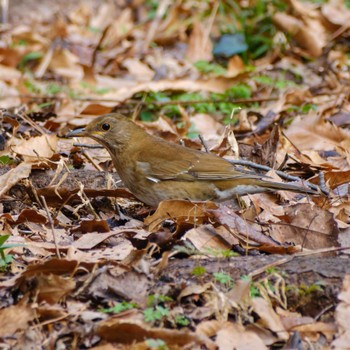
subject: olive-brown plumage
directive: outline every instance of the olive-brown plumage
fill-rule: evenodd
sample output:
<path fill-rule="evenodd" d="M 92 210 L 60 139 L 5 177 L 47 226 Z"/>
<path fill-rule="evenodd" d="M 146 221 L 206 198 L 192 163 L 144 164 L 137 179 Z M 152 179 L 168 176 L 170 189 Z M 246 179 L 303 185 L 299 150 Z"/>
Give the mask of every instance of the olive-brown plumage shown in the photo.
<path fill-rule="evenodd" d="M 88 136 L 101 144 L 108 150 L 118 174 L 125 185 L 139 200 L 151 206 L 157 206 L 160 201 L 171 199 L 187 199 L 193 201 L 222 201 L 238 197 L 243 195 L 270 191 L 285 190 L 296 192 L 315 194 L 312 190 L 295 185 L 268 181 L 261 175 L 247 171 L 239 170 L 228 161 L 215 155 L 187 148 L 148 134 L 139 126 L 120 114 L 113 113 L 98 117 L 87 125 L 86 128 L 75 130 L 69 133 L 66 137 L 81 136 Z"/>

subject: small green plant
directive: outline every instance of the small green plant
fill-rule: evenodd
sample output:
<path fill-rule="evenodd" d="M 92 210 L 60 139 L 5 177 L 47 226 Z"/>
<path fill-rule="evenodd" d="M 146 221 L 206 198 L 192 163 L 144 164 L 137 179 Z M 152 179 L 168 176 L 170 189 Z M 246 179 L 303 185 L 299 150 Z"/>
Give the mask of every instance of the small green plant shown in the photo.
<path fill-rule="evenodd" d="M 204 94 L 196 92 L 177 93 L 165 92 L 149 92 L 145 97 L 141 94 L 136 94 L 134 97 L 143 101 L 147 106 L 140 112 L 140 119 L 143 121 L 153 121 L 156 119 L 156 115 L 155 111 L 161 109 L 163 114 L 174 119 L 182 117 L 178 106 L 171 103 L 174 101 L 188 102 L 188 107 L 185 103 L 181 103 L 184 107 L 191 108 L 194 112 L 212 114 L 219 113 L 222 115 L 230 116 L 232 111 L 248 105 L 253 106 L 251 102 L 245 103 L 235 103 L 234 100 L 249 99 L 252 94 L 252 88 L 246 84 L 240 83 L 233 86 L 223 93 L 212 93 Z M 237 117 L 234 121 L 238 121 Z M 196 135 L 198 134 L 194 131 Z"/>
<path fill-rule="evenodd" d="M 34 51 L 32 52 L 30 52 L 23 56 L 19 64 L 19 68 L 22 69 L 24 69 L 25 65 L 30 61 L 34 61 L 39 59 L 43 57 L 43 53 L 42 52 Z"/>
<path fill-rule="evenodd" d="M 231 276 L 223 272 L 216 272 L 212 275 L 214 276 L 214 280 L 219 283 L 229 288 L 232 288 L 234 283 L 233 284 L 233 280 Z"/>
<path fill-rule="evenodd" d="M 7 267 L 7 265 L 13 261 L 13 255 L 9 254 L 6 254 L 5 251 L 7 249 L 23 246 L 24 245 L 18 244 L 5 244 L 5 243 L 8 239 L 11 236 L 9 235 L 0 235 L 0 269 L 3 270 Z"/>
<path fill-rule="evenodd" d="M 317 111 L 318 108 L 317 105 L 309 103 L 298 106 L 293 105 L 287 109 L 288 114 L 289 113 L 306 114 L 310 112 L 311 111 Z"/>
<path fill-rule="evenodd" d="M 301 296 L 309 296 L 315 293 L 319 293 L 324 291 L 324 286 L 321 284 L 323 283 L 316 283 L 309 285 L 301 284 L 298 288 L 297 286 L 298 295 Z"/>
<path fill-rule="evenodd" d="M 184 315 L 176 315 L 175 317 L 175 321 L 178 326 L 186 327 L 187 326 L 190 324 L 190 320 Z"/>
<path fill-rule="evenodd" d="M 116 314 L 120 313 L 124 311 L 130 310 L 138 307 L 136 303 L 131 303 L 124 301 L 119 303 L 118 303 L 112 307 L 111 308 L 103 309 L 98 310 L 101 312 L 108 313 L 112 313 Z"/>
<path fill-rule="evenodd" d="M 167 350 L 169 349 L 165 342 L 161 339 L 147 339 L 146 342 L 147 346 L 151 348 L 151 349 L 160 350 Z"/>
<path fill-rule="evenodd" d="M 173 301 L 173 299 L 172 298 L 165 295 L 158 294 L 148 295 L 147 305 L 148 307 L 143 311 L 145 323 L 146 322 L 153 323 L 157 321 L 159 321 L 168 316 L 169 316 L 169 310 L 168 308 L 164 306 L 165 303 Z M 163 304 L 163 305 L 159 305 L 159 304 Z"/>
<path fill-rule="evenodd" d="M 23 81 L 23 83 L 24 85 L 30 93 L 35 94 L 39 94 L 41 93 L 41 89 L 39 85 L 36 84 L 34 80 L 30 79 Z"/>
<path fill-rule="evenodd" d="M 225 96 L 230 97 L 236 99 L 246 99 L 250 98 L 252 94 L 252 91 L 251 87 L 246 84 L 240 83 L 233 86 L 225 92 Z"/>
<path fill-rule="evenodd" d="M 194 65 L 196 67 L 199 72 L 206 74 L 221 75 L 225 75 L 226 73 L 226 69 L 220 65 L 215 63 L 210 63 L 206 61 L 202 60 L 195 62 Z"/>
<path fill-rule="evenodd" d="M 190 256 L 193 255 L 204 255 L 204 253 L 203 253 L 196 248 L 190 243 L 189 242 L 185 242 L 184 245 L 175 245 L 173 249 L 178 252 L 183 253 Z"/>
<path fill-rule="evenodd" d="M 250 296 L 253 298 L 260 296 L 261 296 L 261 294 L 259 290 L 255 285 L 255 284 L 252 280 L 250 276 L 246 275 L 242 275 L 244 276 L 241 276 L 241 280 L 245 281 L 250 282 L 249 288 Z"/>
<path fill-rule="evenodd" d="M 196 268 L 195 266 L 191 272 L 191 274 L 197 277 L 203 276 L 206 272 L 206 268 L 202 266 L 196 266 Z"/>
<path fill-rule="evenodd" d="M 14 164 L 14 160 L 9 156 L 7 155 L 3 155 L 5 156 L 0 156 L 0 165 L 9 165 Z"/>
<path fill-rule="evenodd" d="M 148 306 L 152 306 L 156 305 L 160 303 L 170 302 L 174 300 L 170 297 L 165 295 L 157 294 L 153 294 L 148 296 L 147 303 Z"/>
<path fill-rule="evenodd" d="M 59 93 L 64 92 L 64 87 L 56 83 L 49 83 L 45 88 L 45 92 L 50 95 L 55 95 Z"/>
<path fill-rule="evenodd" d="M 152 323 L 156 322 L 154 321 L 159 321 L 163 319 L 165 317 L 169 316 L 169 309 L 160 305 L 157 305 L 157 306 L 146 308 L 143 313 L 145 322 Z"/>
<path fill-rule="evenodd" d="M 272 266 L 273 267 L 266 268 L 266 269 L 265 271 L 267 275 L 275 274 L 279 272 L 276 267 Z"/>
<path fill-rule="evenodd" d="M 238 254 L 229 249 L 219 249 L 207 248 L 206 247 L 205 252 L 207 252 L 209 256 L 210 255 L 217 257 L 228 258 L 238 256 Z"/>

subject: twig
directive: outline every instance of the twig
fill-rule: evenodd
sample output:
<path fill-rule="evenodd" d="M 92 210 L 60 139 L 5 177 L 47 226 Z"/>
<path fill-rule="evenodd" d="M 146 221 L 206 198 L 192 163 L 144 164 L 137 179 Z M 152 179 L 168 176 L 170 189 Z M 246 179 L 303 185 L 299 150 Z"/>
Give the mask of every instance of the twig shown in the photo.
<path fill-rule="evenodd" d="M 319 312 L 314 318 L 315 321 L 318 321 L 321 317 L 322 316 L 329 311 L 335 308 L 336 304 L 337 303 L 333 303 L 329 305 Z"/>
<path fill-rule="evenodd" d="M 329 194 L 329 192 L 326 185 L 325 180 L 324 174 L 321 170 L 319 173 L 319 188 L 320 188 L 322 192 Z"/>
<path fill-rule="evenodd" d="M 300 179 L 299 177 L 287 174 L 286 173 L 279 170 L 276 170 L 270 167 L 245 160 L 230 160 L 228 161 L 232 164 L 246 166 L 260 170 L 266 171 L 267 172 L 273 170 L 282 178 L 289 181 L 301 181 L 313 190 L 318 191 L 316 190 L 321 189 L 322 193 L 326 195 L 330 194 L 329 193 L 328 191 L 321 188 L 305 180 Z"/>
<path fill-rule="evenodd" d="M 92 158 L 89 153 L 83 150 L 82 153 L 91 163 L 98 171 L 102 172 L 103 170 Z"/>
<path fill-rule="evenodd" d="M 9 0 L 2 0 L 1 3 L 1 20 L 2 24 L 8 24 L 9 12 Z"/>
<path fill-rule="evenodd" d="M 143 49 L 145 51 L 147 50 L 154 37 L 156 33 L 159 28 L 159 24 L 164 14 L 166 13 L 167 9 L 171 3 L 171 0 L 164 0 L 160 1 L 157 9 L 156 14 L 151 24 L 144 42 Z"/>
<path fill-rule="evenodd" d="M 209 18 L 209 22 L 204 35 L 204 39 L 202 45 L 202 49 L 206 49 L 205 48 L 207 44 L 210 39 L 210 36 L 217 12 L 220 5 L 220 1 L 216 2 L 212 11 Z"/>
<path fill-rule="evenodd" d="M 58 259 L 61 259 L 61 257 L 57 242 L 56 236 L 54 228 L 54 224 L 51 217 L 46 201 L 45 197 L 43 196 L 41 196 L 41 199 L 45 209 L 51 227 L 54 243 L 56 251 L 56 256 L 57 254 Z"/>
<path fill-rule="evenodd" d="M 209 150 L 204 139 L 203 138 L 201 134 L 199 134 L 198 137 L 200 140 L 207 154 L 208 152 L 209 154 Z"/>
<path fill-rule="evenodd" d="M 73 146 L 76 147 L 82 147 L 92 149 L 100 149 L 104 148 L 104 147 L 100 145 L 86 144 L 77 143 L 73 143 Z"/>

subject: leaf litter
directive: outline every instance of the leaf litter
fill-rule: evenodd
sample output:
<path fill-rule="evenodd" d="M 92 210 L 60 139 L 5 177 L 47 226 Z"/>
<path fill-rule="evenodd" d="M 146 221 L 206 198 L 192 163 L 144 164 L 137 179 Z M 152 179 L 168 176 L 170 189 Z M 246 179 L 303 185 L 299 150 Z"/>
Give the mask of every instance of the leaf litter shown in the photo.
<path fill-rule="evenodd" d="M 316 254 L 347 259 L 340 249 L 346 249 L 349 221 L 349 62 L 346 45 L 350 12 L 345 1 L 330 1 L 325 3 L 290 1 L 277 7 L 269 5 L 261 17 L 255 4 L 180 1 L 102 2 L 68 3 L 62 0 L 53 6 L 48 0 L 39 4 L 29 1 L 9 10 L 10 20 L 2 29 L 0 56 L 0 199 L 0 243 L 1 345 L 7 348 L 34 348 L 87 349 L 150 349 L 262 349 L 298 341 L 305 345 L 346 348 L 350 347 L 346 324 L 348 276 L 344 271 L 336 283 L 332 304 L 328 304 L 327 278 L 333 273 L 323 270 L 324 280 L 298 282 L 298 272 L 288 274 L 282 267 L 304 255 L 311 261 Z M 330 192 L 328 196 L 309 197 L 280 191 L 274 194 L 256 194 L 242 198 L 239 205 L 176 201 L 164 202 L 154 211 L 140 203 L 123 187 L 113 169 L 106 150 L 92 147 L 92 140 L 67 140 L 62 137 L 71 129 L 85 125 L 97 115 L 117 110 L 131 117 L 152 133 L 187 146 L 210 151 L 234 161 L 238 158 L 268 167 L 271 178 L 296 176 L 301 182 L 308 181 Z M 269 34 L 252 32 L 252 28 L 262 27 L 257 18 L 268 23 Z M 239 261 L 249 261 L 252 269 L 232 271 Z M 325 301 L 316 307 L 311 301 L 316 296 Z M 47 15 L 46 21 L 37 19 L 41 11 Z M 175 268 L 179 262 L 187 265 L 182 271 Z M 250 256 L 260 263 L 258 267 L 250 261 Z M 269 257 L 278 259 L 269 263 L 264 260 Z M 343 282 L 338 302 L 335 298 Z"/>

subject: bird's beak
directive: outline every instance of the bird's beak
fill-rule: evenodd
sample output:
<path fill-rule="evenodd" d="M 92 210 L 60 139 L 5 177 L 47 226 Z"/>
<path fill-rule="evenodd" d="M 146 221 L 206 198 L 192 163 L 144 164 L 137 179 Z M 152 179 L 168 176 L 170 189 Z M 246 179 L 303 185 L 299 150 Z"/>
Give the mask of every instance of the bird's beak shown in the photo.
<path fill-rule="evenodd" d="M 84 128 L 79 128 L 81 129 L 77 129 L 70 132 L 65 135 L 66 138 L 73 137 L 77 137 L 86 136 L 86 129 Z"/>

